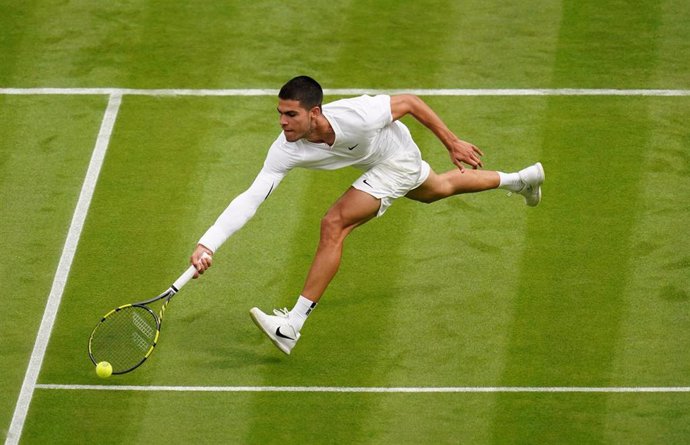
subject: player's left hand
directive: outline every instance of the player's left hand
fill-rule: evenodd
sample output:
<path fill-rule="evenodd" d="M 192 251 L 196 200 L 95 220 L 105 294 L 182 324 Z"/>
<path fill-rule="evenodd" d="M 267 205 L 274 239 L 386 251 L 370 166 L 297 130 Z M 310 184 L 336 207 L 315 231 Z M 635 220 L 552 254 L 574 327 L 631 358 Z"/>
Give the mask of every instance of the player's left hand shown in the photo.
<path fill-rule="evenodd" d="M 480 156 L 483 156 L 483 152 L 477 147 L 469 142 L 457 139 L 452 145 L 449 151 L 451 162 L 459 168 L 463 173 L 465 170 L 464 163 L 475 169 L 483 167 L 483 166 Z"/>

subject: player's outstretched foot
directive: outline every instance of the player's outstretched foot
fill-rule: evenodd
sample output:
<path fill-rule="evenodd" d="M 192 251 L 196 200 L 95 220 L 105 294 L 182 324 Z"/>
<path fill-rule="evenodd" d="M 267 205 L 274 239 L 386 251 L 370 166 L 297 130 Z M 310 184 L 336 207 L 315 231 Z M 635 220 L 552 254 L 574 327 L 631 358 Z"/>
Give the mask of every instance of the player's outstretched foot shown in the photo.
<path fill-rule="evenodd" d="M 283 353 L 289 355 L 299 339 L 300 335 L 290 322 L 288 309 L 274 309 L 274 315 L 267 315 L 259 309 L 255 307 L 250 310 L 250 314 L 254 322 Z"/>
<path fill-rule="evenodd" d="M 540 203 L 542 194 L 541 191 L 541 185 L 544 181 L 545 177 L 543 166 L 539 161 L 535 164 L 523 169 L 518 172 L 520 178 L 523 184 L 523 188 L 518 193 L 524 196 L 526 204 L 533 207 L 536 206 Z"/>

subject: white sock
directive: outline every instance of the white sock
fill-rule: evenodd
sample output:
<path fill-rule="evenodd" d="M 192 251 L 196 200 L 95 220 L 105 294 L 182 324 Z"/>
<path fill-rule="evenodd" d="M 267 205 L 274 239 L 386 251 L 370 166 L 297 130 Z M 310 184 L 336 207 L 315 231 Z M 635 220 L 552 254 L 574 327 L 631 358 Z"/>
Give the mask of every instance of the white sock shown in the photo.
<path fill-rule="evenodd" d="M 289 313 L 291 323 L 295 329 L 299 332 L 304 324 L 307 318 L 312 311 L 316 307 L 317 303 L 313 302 L 301 295 L 300 295 L 294 307 Z"/>
<path fill-rule="evenodd" d="M 499 176 L 500 180 L 498 188 L 505 189 L 513 192 L 517 192 L 521 190 L 524 185 L 520 178 L 518 173 L 509 173 L 497 172 Z"/>

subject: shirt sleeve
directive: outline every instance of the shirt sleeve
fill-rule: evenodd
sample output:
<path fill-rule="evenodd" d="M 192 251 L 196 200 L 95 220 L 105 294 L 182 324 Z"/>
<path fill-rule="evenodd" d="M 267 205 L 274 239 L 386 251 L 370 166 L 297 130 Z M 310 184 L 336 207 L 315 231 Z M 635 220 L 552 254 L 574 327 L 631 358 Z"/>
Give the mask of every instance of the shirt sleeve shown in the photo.
<path fill-rule="evenodd" d="M 220 246 L 231 236 L 245 225 L 255 214 L 259 207 L 277 187 L 290 169 L 280 158 L 277 154 L 275 144 L 271 149 L 264 165 L 252 184 L 248 189 L 233 199 L 211 227 L 206 232 L 198 242 L 215 253 Z"/>
<path fill-rule="evenodd" d="M 374 124 L 375 128 L 381 128 L 389 124 L 393 121 L 392 117 L 391 100 L 389 95 L 379 95 L 369 98 L 371 104 L 368 108 L 369 118 Z"/>
<path fill-rule="evenodd" d="M 346 123 L 353 127 L 353 129 L 359 128 L 364 131 L 374 131 L 384 127 L 392 122 L 392 114 L 389 95 L 381 95 L 373 96 L 364 95 L 349 100 L 349 109 L 346 113 L 347 118 L 345 119 Z"/>

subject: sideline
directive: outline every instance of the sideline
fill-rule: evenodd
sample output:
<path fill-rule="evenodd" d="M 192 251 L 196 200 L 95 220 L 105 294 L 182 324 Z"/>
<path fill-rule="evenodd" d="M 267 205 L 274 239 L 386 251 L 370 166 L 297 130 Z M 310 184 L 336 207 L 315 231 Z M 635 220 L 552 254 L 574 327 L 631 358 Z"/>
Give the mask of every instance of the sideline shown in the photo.
<path fill-rule="evenodd" d="M 74 213 L 58 265 L 27 369 L 4 445 L 15 445 L 19 442 L 42 364 L 74 257 L 102 165 L 122 99 L 120 94 L 111 94 L 101 125 L 97 139 Z"/>

